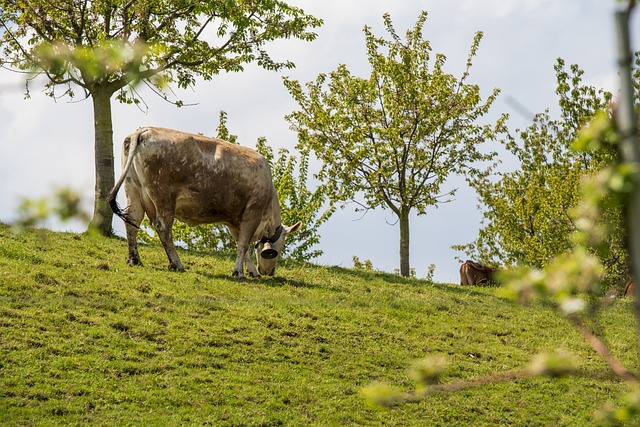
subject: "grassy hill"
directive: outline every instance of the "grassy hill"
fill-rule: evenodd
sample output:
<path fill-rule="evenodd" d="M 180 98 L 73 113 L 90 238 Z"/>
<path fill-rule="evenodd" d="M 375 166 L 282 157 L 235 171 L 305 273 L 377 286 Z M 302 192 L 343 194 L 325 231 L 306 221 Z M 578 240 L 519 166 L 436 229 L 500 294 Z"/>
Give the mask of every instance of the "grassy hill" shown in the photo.
<path fill-rule="evenodd" d="M 230 277 L 234 260 L 228 255 L 181 252 L 187 273 L 169 272 L 162 246 L 154 245 L 140 248 L 144 267 L 126 266 L 126 241 L 39 230 L 15 236 L 0 224 L 0 425 L 235 426 L 576 426 L 593 425 L 593 412 L 627 388 L 621 381 L 607 374 L 605 365 L 563 318 L 544 306 L 521 307 L 499 298 L 495 288 L 467 288 L 347 269 L 291 264 L 280 265 L 276 277 L 240 281 Z M 361 394 L 362 388 L 376 381 L 385 381 L 404 391 L 414 386 L 406 371 L 414 361 L 433 354 L 448 357 L 450 367 L 442 380 L 470 379 L 527 364 L 533 354 L 558 348 L 567 350 L 578 358 L 581 369 L 596 375 L 555 379 L 532 378 L 433 396 L 423 401 L 381 410 L 368 404 Z M 631 301 L 618 300 L 599 315 L 611 347 L 627 366 L 638 367 Z"/>

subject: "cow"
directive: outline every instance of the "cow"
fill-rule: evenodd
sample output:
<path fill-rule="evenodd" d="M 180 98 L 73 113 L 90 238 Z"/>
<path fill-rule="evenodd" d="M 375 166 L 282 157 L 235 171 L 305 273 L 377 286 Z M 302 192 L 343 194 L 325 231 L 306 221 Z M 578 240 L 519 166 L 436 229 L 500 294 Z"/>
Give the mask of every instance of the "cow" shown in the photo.
<path fill-rule="evenodd" d="M 175 249 L 172 234 L 173 219 L 178 219 L 191 226 L 214 223 L 225 224 L 237 243 L 237 255 L 233 272 L 234 277 L 243 278 L 245 265 L 248 276 L 274 275 L 278 257 L 283 249 L 286 236 L 296 231 L 302 225 L 299 221 L 292 226 L 282 225 L 280 208 L 267 160 L 254 150 L 222 140 L 160 127 L 143 127 L 125 138 L 122 153 L 122 173 L 106 199 L 114 213 L 124 220 L 128 245 L 128 264 L 133 265 L 141 264 L 137 246 L 137 235 L 140 224 L 146 214 L 157 233 L 168 257 L 170 270 L 185 271 Z M 117 194 L 124 181 L 128 207 L 123 211 L 116 202 Z M 251 259 L 250 245 L 256 241 L 257 271 Z"/>
<path fill-rule="evenodd" d="M 460 270 L 460 286 L 471 285 L 484 285 L 496 281 L 494 276 L 497 269 L 492 267 L 486 266 L 482 264 L 468 260 L 461 265 Z"/>

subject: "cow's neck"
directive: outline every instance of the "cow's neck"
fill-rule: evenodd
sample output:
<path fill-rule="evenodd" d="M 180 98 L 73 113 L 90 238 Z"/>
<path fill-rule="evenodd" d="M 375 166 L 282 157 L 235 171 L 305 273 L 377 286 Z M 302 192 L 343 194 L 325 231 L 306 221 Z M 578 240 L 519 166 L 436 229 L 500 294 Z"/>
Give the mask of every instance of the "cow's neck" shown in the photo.
<path fill-rule="evenodd" d="M 264 217 L 260 225 L 261 230 L 260 231 L 261 237 L 265 237 L 270 238 L 275 234 L 277 230 L 282 224 L 281 213 L 277 196 L 274 190 L 274 196 L 269 210 Z"/>

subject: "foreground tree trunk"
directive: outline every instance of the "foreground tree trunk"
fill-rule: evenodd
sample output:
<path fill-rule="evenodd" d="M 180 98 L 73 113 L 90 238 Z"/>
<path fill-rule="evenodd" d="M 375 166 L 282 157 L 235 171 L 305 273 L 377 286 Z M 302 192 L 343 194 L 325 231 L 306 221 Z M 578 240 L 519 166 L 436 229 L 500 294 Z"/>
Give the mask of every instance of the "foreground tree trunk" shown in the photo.
<path fill-rule="evenodd" d="M 111 97 L 113 92 L 107 88 L 99 87 L 90 93 L 93 101 L 94 115 L 95 149 L 95 196 L 93 217 L 89 225 L 89 229 L 96 231 L 105 236 L 110 236 L 112 232 L 112 221 L 113 215 L 109 206 L 106 202 L 106 198 L 109 192 L 114 185 L 114 167 L 113 134 L 111 107 Z"/>
<path fill-rule="evenodd" d="M 623 161 L 630 165 L 640 163 L 640 151 L 638 147 L 638 128 L 635 108 L 633 76 L 633 59 L 629 26 L 630 14 L 636 3 L 630 0 L 628 9 L 619 11 L 615 13 L 617 39 L 620 86 L 620 95 L 616 111 L 616 123 L 620 134 L 622 138 L 619 144 L 620 153 Z M 639 289 L 638 284 L 640 280 L 640 221 L 638 217 L 640 213 L 640 176 L 636 171 L 634 178 L 635 187 L 629 195 L 627 205 L 627 244 L 630 256 L 631 271 L 635 282 L 635 289 Z M 640 292 L 635 290 L 635 311 L 638 325 L 640 325 Z M 640 348 L 640 329 L 636 329 L 639 350 Z"/>
<path fill-rule="evenodd" d="M 409 244 L 410 237 L 409 226 L 409 214 L 410 210 L 406 208 L 402 208 L 399 219 L 400 225 L 400 274 L 405 277 L 409 277 L 410 275 Z"/>

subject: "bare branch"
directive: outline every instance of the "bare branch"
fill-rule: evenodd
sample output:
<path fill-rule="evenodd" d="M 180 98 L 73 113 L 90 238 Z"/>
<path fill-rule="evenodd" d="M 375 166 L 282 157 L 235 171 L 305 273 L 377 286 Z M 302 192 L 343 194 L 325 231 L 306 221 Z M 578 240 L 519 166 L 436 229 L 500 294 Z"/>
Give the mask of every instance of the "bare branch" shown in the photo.
<path fill-rule="evenodd" d="M 578 316 L 574 315 L 569 315 L 568 318 L 576 328 L 584 337 L 589 344 L 604 360 L 610 368 L 616 375 L 630 383 L 634 384 L 638 382 L 638 378 L 633 374 L 627 370 L 609 350 L 607 346 L 586 326 Z"/>

